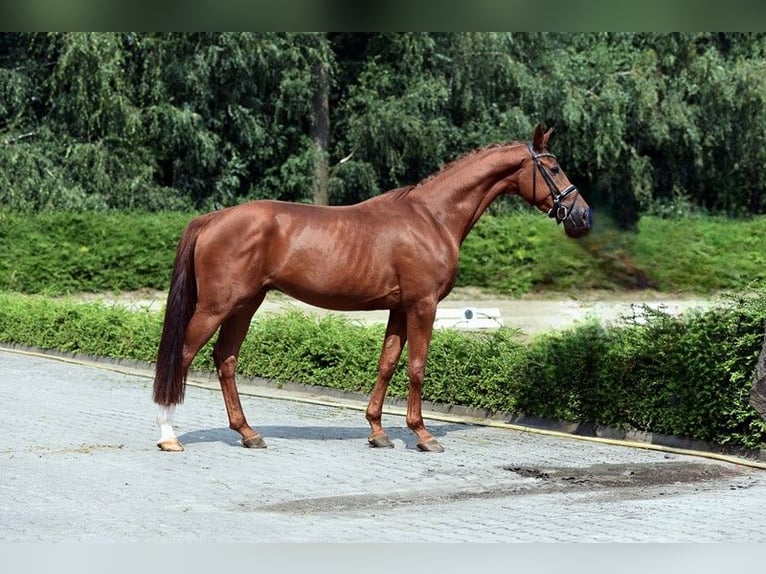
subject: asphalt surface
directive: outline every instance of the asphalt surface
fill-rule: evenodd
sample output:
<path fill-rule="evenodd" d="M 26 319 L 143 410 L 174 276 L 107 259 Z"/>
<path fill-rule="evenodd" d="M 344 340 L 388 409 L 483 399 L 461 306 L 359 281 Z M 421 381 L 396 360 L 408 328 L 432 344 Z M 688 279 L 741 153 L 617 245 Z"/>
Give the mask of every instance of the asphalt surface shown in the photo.
<path fill-rule="evenodd" d="M 388 414 L 383 418 L 396 448 L 380 450 L 367 447 L 368 425 L 353 401 L 339 406 L 303 402 L 307 397 L 283 393 L 278 397 L 242 395 L 243 406 L 251 424 L 263 434 L 270 448 L 250 451 L 238 445 L 238 435 L 228 429 L 223 401 L 218 391 L 192 386 L 175 416 L 176 431 L 187 450 L 181 453 L 163 453 L 154 445 L 158 437 L 148 371 L 87 365 L 0 350 L 0 419 L 4 436 L 0 452 L 0 541 L 91 542 L 577 542 L 766 542 L 766 471 L 727 462 L 482 426 L 427 419 L 428 426 L 446 449 L 443 453 L 420 453 L 400 414 Z"/>

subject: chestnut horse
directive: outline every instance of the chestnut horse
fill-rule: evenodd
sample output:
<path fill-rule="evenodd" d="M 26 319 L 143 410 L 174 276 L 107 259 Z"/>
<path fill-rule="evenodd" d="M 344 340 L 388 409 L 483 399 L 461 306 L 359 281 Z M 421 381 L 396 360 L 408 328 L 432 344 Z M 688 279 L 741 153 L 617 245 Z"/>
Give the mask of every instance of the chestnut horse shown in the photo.
<path fill-rule="evenodd" d="M 518 194 L 562 225 L 570 237 L 584 236 L 591 228 L 591 210 L 547 148 L 550 133 L 537 126 L 531 142 L 514 142 L 477 149 L 453 161 L 415 186 L 397 189 L 351 206 L 319 206 L 268 200 L 256 201 L 203 215 L 190 221 L 178 245 L 157 357 L 153 399 L 160 407 L 158 422 L 161 432 L 158 447 L 167 451 L 184 450 L 171 427 L 175 406 L 183 400 L 188 367 L 199 350 L 220 329 L 213 355 L 231 428 L 241 434 L 244 447 L 265 448 L 262 436 L 248 425 L 238 396 L 235 375 L 239 351 L 254 314 L 270 290 L 277 290 L 312 305 L 335 310 L 390 310 L 378 366 L 378 376 L 365 414 L 371 428 L 369 443 L 376 447 L 393 447 L 380 422 L 386 390 L 406 341 L 409 345 L 407 369 L 409 388 L 406 424 L 417 436 L 417 447 L 424 451 L 443 451 L 439 443 L 426 428 L 421 413 L 421 393 L 437 304 L 450 292 L 456 280 L 459 247 L 487 207 L 500 193 Z"/>

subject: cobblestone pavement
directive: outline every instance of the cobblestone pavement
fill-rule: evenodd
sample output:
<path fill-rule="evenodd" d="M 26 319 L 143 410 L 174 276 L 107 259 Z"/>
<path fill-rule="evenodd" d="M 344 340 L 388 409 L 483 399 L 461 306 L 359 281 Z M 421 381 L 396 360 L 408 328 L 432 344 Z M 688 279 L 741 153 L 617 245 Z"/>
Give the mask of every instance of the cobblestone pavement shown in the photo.
<path fill-rule="evenodd" d="M 220 392 L 192 386 L 176 414 L 176 431 L 187 449 L 181 453 L 162 453 L 154 446 L 158 435 L 147 373 L 115 370 L 0 350 L 0 417 L 3 440 L 0 450 L 0 541 L 44 541 L 451 542 L 594 541 L 689 542 L 766 542 L 766 471 L 713 460 L 453 422 L 426 421 L 445 448 L 445 453 L 420 453 L 401 415 L 391 414 L 383 418 L 396 448 L 380 450 L 367 447 L 368 428 L 363 412 L 351 406 L 330 406 L 243 394 L 243 405 L 251 424 L 262 432 L 270 448 L 250 451 L 238 445 L 238 435 L 228 429 Z"/>

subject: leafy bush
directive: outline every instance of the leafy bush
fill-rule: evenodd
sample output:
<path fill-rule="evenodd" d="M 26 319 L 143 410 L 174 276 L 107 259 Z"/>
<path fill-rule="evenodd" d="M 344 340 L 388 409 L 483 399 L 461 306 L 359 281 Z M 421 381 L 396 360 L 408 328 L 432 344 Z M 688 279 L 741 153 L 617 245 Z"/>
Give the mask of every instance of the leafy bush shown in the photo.
<path fill-rule="evenodd" d="M 107 307 L 99 303 L 80 303 L 68 300 L 51 300 L 43 297 L 4 293 L 0 292 L 0 341 L 17 344 L 97 356 L 124 358 L 148 362 L 154 361 L 161 328 L 160 316 L 146 311 L 133 312 L 120 307 Z"/>
<path fill-rule="evenodd" d="M 171 212 L 148 214 L 51 212 L 29 216 L 0 212 L 0 288 L 30 293 L 47 293 L 53 295 L 87 291 L 94 292 L 136 290 L 143 288 L 165 289 L 169 281 L 177 240 L 191 215 Z"/>
<path fill-rule="evenodd" d="M 517 410 L 526 414 L 556 419 L 615 425 L 622 421 L 615 411 L 620 401 L 620 392 L 615 395 L 604 379 L 597 376 L 599 361 L 607 349 L 606 331 L 597 323 L 592 321 L 568 330 L 556 331 L 536 337 L 528 345 L 515 391 L 517 395 Z"/>
<path fill-rule="evenodd" d="M 691 312 L 680 318 L 647 307 L 634 318 L 632 324 L 606 329 L 593 321 L 564 331 L 542 334 L 529 344 L 522 384 L 518 390 L 517 410 L 538 416 L 693 438 L 712 442 L 757 448 L 766 436 L 766 424 L 749 405 L 749 393 L 753 372 L 763 339 L 766 314 L 766 296 L 740 298 L 705 312 Z"/>
<path fill-rule="evenodd" d="M 619 410 L 615 415 L 628 427 L 660 433 L 693 437 L 722 444 L 743 444 L 750 447 L 758 446 L 765 424 L 749 405 L 749 393 L 753 370 L 761 348 L 766 314 L 766 299 L 761 296 L 753 299 L 742 298 L 730 304 L 704 312 L 694 312 L 682 319 L 655 312 L 650 314 L 646 323 L 610 330 L 602 359 L 598 363 L 598 379 L 609 384 L 611 395 L 621 397 Z"/>
<path fill-rule="evenodd" d="M 294 310 L 283 315 L 268 315 L 256 319 L 243 347 L 240 361 L 242 374 L 254 376 L 258 375 L 285 382 L 295 381 L 353 391 L 370 392 L 375 379 L 377 362 L 376 356 L 380 349 L 383 333 L 383 326 L 367 327 L 358 326 L 342 316 L 328 315 L 320 317 L 308 316 Z"/>

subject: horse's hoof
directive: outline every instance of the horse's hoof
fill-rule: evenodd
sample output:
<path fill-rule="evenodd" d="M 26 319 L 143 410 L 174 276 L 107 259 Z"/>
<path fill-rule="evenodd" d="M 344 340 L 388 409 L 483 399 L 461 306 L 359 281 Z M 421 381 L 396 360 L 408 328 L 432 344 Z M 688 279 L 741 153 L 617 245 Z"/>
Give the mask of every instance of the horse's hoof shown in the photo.
<path fill-rule="evenodd" d="M 184 451 L 183 445 L 176 439 L 174 440 L 169 440 L 156 443 L 159 449 L 163 451 L 170 452 L 179 452 Z"/>
<path fill-rule="evenodd" d="M 443 448 L 435 438 L 431 438 L 425 441 L 421 442 L 417 444 L 418 449 L 425 452 L 443 452 L 444 450 Z"/>
<path fill-rule="evenodd" d="M 388 436 L 384 434 L 374 437 L 369 437 L 368 440 L 369 444 L 373 447 L 380 448 L 394 448 L 394 445 L 388 437 Z"/>
<path fill-rule="evenodd" d="M 267 448 L 267 445 L 261 436 L 262 435 L 257 435 L 247 438 L 243 438 L 242 441 L 243 446 L 250 448 L 256 448 L 258 449 Z"/>

